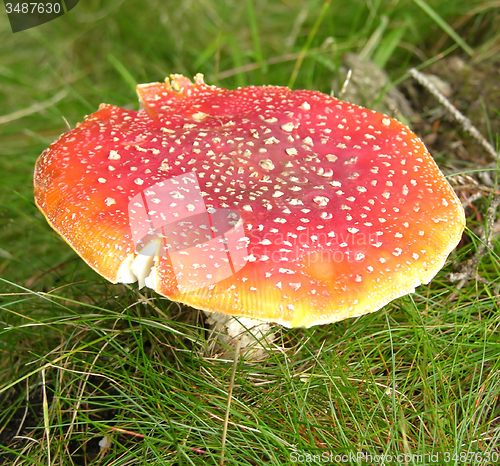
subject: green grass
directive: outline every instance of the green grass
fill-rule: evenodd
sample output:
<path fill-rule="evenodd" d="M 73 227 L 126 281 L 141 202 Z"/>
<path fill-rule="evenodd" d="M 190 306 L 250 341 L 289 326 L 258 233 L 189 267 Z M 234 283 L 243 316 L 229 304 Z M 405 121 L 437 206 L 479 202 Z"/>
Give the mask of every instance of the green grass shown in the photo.
<path fill-rule="evenodd" d="M 329 92 L 339 79 L 343 53 L 359 52 L 387 70 L 393 82 L 404 80 L 408 66 L 424 66 L 449 53 L 471 54 L 476 61 L 499 60 L 498 12 L 484 1 L 355 1 L 293 0 L 108 2 L 93 0 L 81 3 L 66 16 L 36 28 L 12 35 L 5 13 L 0 13 L 0 318 L 0 463 L 22 465 L 171 465 L 218 464 L 232 361 L 211 358 L 206 354 L 207 336 L 200 313 L 147 292 L 161 313 L 141 299 L 135 288 L 109 284 L 88 268 L 50 228 L 33 204 L 32 173 L 37 156 L 69 126 L 73 127 L 102 102 L 137 108 L 134 83 L 158 81 L 171 73 L 204 73 L 206 82 L 231 88 L 252 84 L 288 85 Z M 474 277 L 450 299 L 455 287 L 447 275 L 474 253 L 480 240 L 466 231 L 464 242 L 432 283 L 368 316 L 310 329 L 282 329 L 267 359 L 256 362 L 240 361 L 236 371 L 225 455 L 227 465 L 292 464 L 299 454 L 438 454 L 440 464 L 466 464 L 453 458 L 453 454 L 499 455 L 500 383 L 499 243 L 480 258 L 477 281 Z M 472 232 L 485 223 L 486 198 L 469 214 L 468 225 Z M 437 161 L 472 171 L 474 164 L 441 159 Z M 105 435 L 113 441 L 110 448 L 101 451 L 97 444 Z M 433 464 L 425 459 L 403 460 L 396 464 Z M 345 464 L 376 464 L 350 459 Z"/>

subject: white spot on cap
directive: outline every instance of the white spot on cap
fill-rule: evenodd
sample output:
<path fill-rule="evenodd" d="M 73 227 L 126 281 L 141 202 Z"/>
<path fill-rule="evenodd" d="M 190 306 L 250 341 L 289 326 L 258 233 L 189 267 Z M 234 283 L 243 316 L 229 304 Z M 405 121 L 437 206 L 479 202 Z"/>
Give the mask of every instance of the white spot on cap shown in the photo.
<path fill-rule="evenodd" d="M 383 124 L 387 126 L 389 126 L 391 122 L 392 121 L 388 118 L 384 118 L 382 121 Z"/>
<path fill-rule="evenodd" d="M 116 204 L 116 200 L 113 198 L 110 197 L 106 198 L 104 202 L 105 202 L 105 203 L 108 207 L 114 204 Z"/>
<path fill-rule="evenodd" d="M 209 115 L 205 113 L 201 112 L 197 112 L 192 115 L 192 119 L 198 122 L 203 120 L 207 118 Z"/>
<path fill-rule="evenodd" d="M 313 200 L 318 206 L 323 207 L 327 205 L 330 199 L 324 196 L 315 196 L 313 199 Z"/>
<path fill-rule="evenodd" d="M 328 169 L 325 170 L 325 169 L 321 167 L 317 170 L 317 174 L 320 176 L 325 177 L 327 178 L 332 176 L 333 174 L 333 170 L 328 168 Z"/>
<path fill-rule="evenodd" d="M 264 170 L 268 170 L 269 171 L 274 169 L 275 167 L 274 163 L 269 159 L 264 159 L 259 161 L 259 164 Z"/>
<path fill-rule="evenodd" d="M 100 178 L 98 179 L 99 183 L 106 183 L 107 180 L 104 178 Z"/>
<path fill-rule="evenodd" d="M 110 150 L 109 154 L 108 159 L 113 160 L 117 160 L 121 158 L 121 157 L 118 152 L 119 151 L 114 150 Z"/>
<path fill-rule="evenodd" d="M 306 101 L 305 103 L 304 101 L 300 107 L 301 108 L 305 110 L 310 110 L 311 107 L 309 103 Z"/>
<path fill-rule="evenodd" d="M 294 128 L 294 124 L 292 122 L 288 122 L 288 123 L 281 125 L 281 129 L 282 129 L 287 132 L 291 132 Z"/>
<path fill-rule="evenodd" d="M 144 182 L 145 181 L 140 178 L 137 178 L 133 181 L 138 185 L 142 185 Z"/>

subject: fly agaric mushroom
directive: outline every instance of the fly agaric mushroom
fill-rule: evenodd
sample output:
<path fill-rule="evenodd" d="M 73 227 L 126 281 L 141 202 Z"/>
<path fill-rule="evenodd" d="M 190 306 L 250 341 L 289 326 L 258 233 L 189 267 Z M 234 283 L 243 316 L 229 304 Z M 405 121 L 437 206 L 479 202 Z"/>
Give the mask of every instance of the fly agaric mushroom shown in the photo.
<path fill-rule="evenodd" d="M 62 135 L 37 160 L 34 181 L 36 203 L 50 224 L 90 266 L 113 283 L 130 283 L 138 281 L 170 299 L 207 311 L 279 323 L 289 327 L 309 326 L 328 323 L 374 311 L 433 279 L 461 238 L 465 222 L 463 208 L 422 142 L 407 128 L 392 118 L 317 92 L 269 86 L 230 90 L 206 85 L 199 73 L 193 82 L 178 74 L 160 83 L 138 85 L 141 110 L 132 111 L 104 104 L 74 129 Z"/>

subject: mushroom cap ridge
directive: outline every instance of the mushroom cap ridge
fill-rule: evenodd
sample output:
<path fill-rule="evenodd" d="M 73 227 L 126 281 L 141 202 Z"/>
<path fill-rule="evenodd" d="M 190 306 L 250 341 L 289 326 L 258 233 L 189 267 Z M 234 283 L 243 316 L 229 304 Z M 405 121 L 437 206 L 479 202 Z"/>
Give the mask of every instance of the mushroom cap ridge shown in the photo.
<path fill-rule="evenodd" d="M 64 134 L 39 156 L 35 170 L 35 202 L 49 223 L 92 268 L 113 283 L 144 282 L 165 297 L 200 309 L 280 323 L 289 327 L 305 327 L 332 322 L 378 310 L 393 299 L 409 293 L 435 276 L 459 241 L 466 223 L 462 206 L 422 142 L 409 129 L 394 119 L 314 91 L 292 91 L 285 87 L 251 86 L 233 91 L 206 85 L 198 74 L 193 82 L 180 75 L 172 75 L 170 80 L 137 86 L 142 108 L 136 112 L 105 104 L 75 128 Z M 137 253 L 130 219 L 129 202 L 142 192 L 145 199 L 155 199 L 153 190 L 159 183 L 194 173 L 207 210 L 232 210 L 239 215 L 248 255 L 241 267 L 225 278 L 197 289 L 179 289 L 172 258 L 164 244 L 164 254 L 149 259 Z M 207 263 L 200 263 L 202 273 Z"/>

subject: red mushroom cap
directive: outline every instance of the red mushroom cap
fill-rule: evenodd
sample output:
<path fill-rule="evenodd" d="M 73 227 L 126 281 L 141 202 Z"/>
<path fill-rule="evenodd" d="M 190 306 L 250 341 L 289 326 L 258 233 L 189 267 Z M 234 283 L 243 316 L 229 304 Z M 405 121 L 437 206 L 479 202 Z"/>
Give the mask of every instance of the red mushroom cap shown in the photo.
<path fill-rule="evenodd" d="M 463 207 L 421 141 L 406 127 L 394 119 L 313 91 L 293 91 L 283 87 L 250 87 L 228 90 L 206 85 L 198 74 L 193 82 L 177 74 L 164 82 L 137 86 L 142 108 L 133 112 L 106 104 L 54 143 L 38 159 L 35 172 L 35 202 L 50 224 L 92 268 L 112 282 L 144 282 L 165 297 L 202 309 L 275 322 L 291 327 L 323 324 L 374 311 L 396 298 L 414 291 L 415 287 L 432 279 L 461 238 L 465 223 Z"/>

